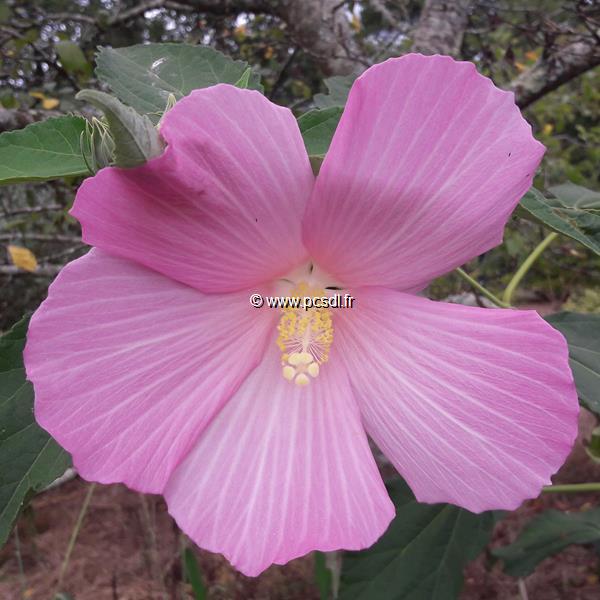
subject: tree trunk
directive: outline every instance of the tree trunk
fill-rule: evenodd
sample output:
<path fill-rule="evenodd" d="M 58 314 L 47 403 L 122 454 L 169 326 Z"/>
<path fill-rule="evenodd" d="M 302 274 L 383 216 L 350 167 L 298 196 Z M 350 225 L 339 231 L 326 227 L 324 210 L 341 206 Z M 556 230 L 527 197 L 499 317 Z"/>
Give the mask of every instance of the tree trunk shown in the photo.
<path fill-rule="evenodd" d="M 465 29 L 467 28 L 470 0 L 426 0 L 417 26 L 414 31 L 412 51 L 427 54 L 445 54 L 455 57 L 459 56 Z"/>

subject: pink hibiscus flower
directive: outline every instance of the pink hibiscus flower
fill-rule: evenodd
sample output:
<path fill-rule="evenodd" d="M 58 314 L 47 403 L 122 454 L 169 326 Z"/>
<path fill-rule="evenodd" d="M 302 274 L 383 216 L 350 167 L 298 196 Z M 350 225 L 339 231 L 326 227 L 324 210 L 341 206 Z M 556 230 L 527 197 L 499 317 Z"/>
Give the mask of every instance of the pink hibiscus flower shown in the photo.
<path fill-rule="evenodd" d="M 368 434 L 424 502 L 451 502 L 473 511 L 516 508 L 524 499 L 536 496 L 567 456 L 576 435 L 577 400 L 563 337 L 532 311 L 484 309 L 434 302 L 414 294 L 433 280 L 501 242 L 504 224 L 531 182 L 545 149 L 532 136 L 510 94 L 499 90 L 472 65 L 440 56 L 410 55 L 371 67 L 355 83 L 319 176 L 315 180 L 296 121 L 288 109 L 274 105 L 259 93 L 222 84 L 193 92 L 166 114 L 160 131 L 168 145 L 163 155 L 136 169 L 106 168 L 82 184 L 71 213 L 81 221 L 84 241 L 97 247 L 62 270 L 31 322 L 25 356 L 28 375 L 36 389 L 35 417 L 71 454 L 83 478 L 105 483 L 120 482 L 143 492 L 163 494 L 178 525 L 201 547 L 223 554 L 248 576 L 314 550 L 368 548 L 385 530 L 395 513 L 369 447 Z M 355 308 L 299 311 L 252 308 L 249 294 L 294 294 L 306 289 L 318 295 L 331 286 L 356 297 Z"/>

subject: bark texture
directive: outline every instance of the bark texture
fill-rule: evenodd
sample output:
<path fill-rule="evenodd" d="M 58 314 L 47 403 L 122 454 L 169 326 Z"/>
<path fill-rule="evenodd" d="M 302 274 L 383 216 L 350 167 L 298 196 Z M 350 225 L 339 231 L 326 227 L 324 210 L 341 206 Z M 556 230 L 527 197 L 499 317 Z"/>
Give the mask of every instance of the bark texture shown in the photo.
<path fill-rule="evenodd" d="M 426 0 L 418 23 L 413 35 L 412 51 L 427 54 L 445 54 L 455 57 L 459 56 L 464 34 L 468 21 L 469 9 L 471 4 L 471 0 Z"/>
<path fill-rule="evenodd" d="M 574 42 L 552 54 L 538 60 L 534 66 L 525 71 L 510 84 L 509 89 L 515 93 L 516 102 L 521 108 L 525 108 L 538 99 L 567 82 L 600 64 L 600 41 L 598 37 L 590 36 L 583 40 Z"/>

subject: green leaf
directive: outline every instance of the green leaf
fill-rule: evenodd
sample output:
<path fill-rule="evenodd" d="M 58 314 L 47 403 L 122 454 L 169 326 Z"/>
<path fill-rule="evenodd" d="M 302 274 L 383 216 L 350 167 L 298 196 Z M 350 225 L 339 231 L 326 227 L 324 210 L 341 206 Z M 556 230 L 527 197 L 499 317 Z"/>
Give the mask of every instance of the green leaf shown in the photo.
<path fill-rule="evenodd" d="M 309 159 L 312 170 L 314 175 L 316 176 L 320 173 L 320 169 L 324 160 L 324 156 L 318 156 L 312 155 L 314 156 L 309 156 Z"/>
<path fill-rule="evenodd" d="M 206 589 L 203 582 L 202 575 L 199 568 L 195 554 L 189 547 L 184 550 L 184 557 L 185 579 L 191 584 L 195 600 L 205 600 L 206 596 Z"/>
<path fill-rule="evenodd" d="M 547 511 L 534 519 L 526 526 L 516 542 L 507 546 L 492 550 L 493 554 L 503 560 L 505 573 L 517 577 L 523 577 L 533 572 L 537 564 L 546 558 L 558 553 L 571 544 L 585 544 L 600 541 L 600 509 L 594 509 L 585 512 L 577 513 L 564 513 L 554 510 Z"/>
<path fill-rule="evenodd" d="M 233 60 L 212 48 L 185 44 L 165 43 L 156 44 L 136 45 L 119 49 L 101 48 L 97 57 L 96 73 L 99 79 L 105 82 L 122 101 L 143 114 L 148 114 L 155 124 L 158 121 L 167 104 L 169 94 L 173 94 L 178 100 L 195 89 L 207 87 L 221 83 L 237 84 L 245 73 L 248 67 L 247 63 Z M 262 90 L 259 76 L 251 72 L 248 83 L 249 88 Z"/>
<path fill-rule="evenodd" d="M 583 406 L 600 415 L 600 314 L 586 314 L 562 312 L 546 317 L 546 320 L 563 334 L 567 340 L 569 347 L 570 366 L 572 370 L 580 400 Z"/>
<path fill-rule="evenodd" d="M 324 80 L 324 82 L 328 90 L 328 94 L 319 93 L 314 96 L 313 100 L 316 106 L 322 109 L 334 106 L 343 107 L 346 103 L 349 92 L 355 79 L 354 76 L 349 75 L 347 76 L 335 76 Z"/>
<path fill-rule="evenodd" d="M 241 89 L 247 89 L 249 86 L 250 82 L 250 78 L 252 74 L 252 70 L 249 66 L 244 72 L 240 78 L 235 84 L 235 86 Z"/>
<path fill-rule="evenodd" d="M 595 210 L 596 212 L 600 211 L 600 193 L 578 185 L 569 182 L 556 186 L 550 187 L 549 190 L 555 197 L 560 199 L 564 204 L 582 209 L 586 209 Z"/>
<path fill-rule="evenodd" d="M 70 456 L 34 421 L 33 410 L 33 389 L 31 384 L 26 380 L 22 357 L 28 323 L 28 319 L 23 319 L 10 331 L 0 339 L 0 547 L 5 543 L 16 520 L 27 499 L 34 493 L 44 488 L 65 472 L 70 464 Z"/>
<path fill-rule="evenodd" d="M 320 599 L 323 600 L 327 600 L 331 597 L 333 577 L 331 570 L 327 567 L 325 554 L 321 552 L 317 551 L 314 554 L 314 576 L 315 582 L 319 591 Z"/>
<path fill-rule="evenodd" d="M 489 540 L 495 517 L 491 512 L 477 515 L 451 505 L 431 505 L 418 503 L 406 483 L 400 480 L 390 486 L 390 494 L 396 507 L 396 516 L 387 531 L 374 546 L 362 552 L 348 553 L 344 556 L 341 581 L 340 600 L 450 600 L 458 597 L 462 584 L 464 566 L 476 557 Z"/>
<path fill-rule="evenodd" d="M 596 464 L 600 463 L 600 427 L 595 427 L 592 431 L 591 437 L 589 442 L 585 448 L 586 452 L 592 461 L 593 460 Z"/>
<path fill-rule="evenodd" d="M 138 114 L 133 108 L 124 105 L 117 99 L 103 92 L 92 90 L 83 90 L 77 94 L 76 99 L 89 102 L 104 112 L 114 144 L 115 164 L 120 167 L 129 168 L 141 165 L 152 158 L 161 154 L 164 149 L 165 145 L 157 130 L 147 116 Z"/>
<path fill-rule="evenodd" d="M 69 73 L 84 78 L 89 78 L 92 72 L 91 67 L 79 45 L 71 41 L 58 41 L 55 46 L 58 57 L 64 69 Z"/>
<path fill-rule="evenodd" d="M 531 188 L 522 199 L 520 205 L 524 209 L 538 221 L 558 232 L 568 236 L 578 241 L 596 253 L 600 255 L 600 193 L 572 184 L 563 184 L 549 189 L 555 197 L 547 198 L 535 188 Z"/>
<path fill-rule="evenodd" d="M 88 171 L 80 149 L 80 137 L 85 128 L 85 119 L 73 116 L 64 116 L 29 125 L 23 129 L 0 133 L 0 184 L 45 180 L 68 176 L 86 175 Z"/>
<path fill-rule="evenodd" d="M 309 156 L 324 156 L 328 149 L 342 113 L 344 109 L 335 106 L 324 110 L 312 110 L 302 115 L 298 120 L 298 124 Z"/>

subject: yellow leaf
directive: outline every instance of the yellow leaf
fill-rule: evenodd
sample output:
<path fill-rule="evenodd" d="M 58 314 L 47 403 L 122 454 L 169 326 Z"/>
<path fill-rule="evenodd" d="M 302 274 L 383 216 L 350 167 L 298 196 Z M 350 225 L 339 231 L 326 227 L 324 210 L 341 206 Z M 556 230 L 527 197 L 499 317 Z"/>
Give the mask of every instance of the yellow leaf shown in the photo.
<path fill-rule="evenodd" d="M 42 108 L 45 110 L 51 110 L 55 108 L 59 105 L 60 101 L 58 99 L 52 98 L 48 98 L 48 97 L 42 100 Z"/>
<path fill-rule="evenodd" d="M 516 68 L 519 72 L 523 72 L 527 68 L 524 64 L 519 62 L 515 62 L 515 66 Z"/>
<path fill-rule="evenodd" d="M 351 26 L 356 32 L 360 32 L 362 27 L 362 24 L 359 16 L 355 14 L 353 14 L 351 22 Z"/>
<path fill-rule="evenodd" d="M 529 60 L 531 61 L 535 61 L 538 59 L 539 55 L 539 51 L 529 51 L 525 53 L 525 57 Z"/>
<path fill-rule="evenodd" d="M 243 24 L 236 27 L 233 32 L 235 39 L 240 42 L 244 40 L 246 36 L 246 26 Z"/>
<path fill-rule="evenodd" d="M 26 271 L 33 272 L 37 269 L 38 265 L 35 255 L 30 250 L 26 248 L 12 245 L 8 245 L 7 248 L 11 262 L 17 267 Z"/>
<path fill-rule="evenodd" d="M 264 54 L 264 58 L 268 60 L 272 58 L 274 54 L 274 51 L 272 47 L 270 46 L 268 46 L 265 51 Z"/>
<path fill-rule="evenodd" d="M 42 102 L 42 108 L 45 110 L 51 110 L 55 108 L 59 105 L 60 101 L 58 99 L 46 96 L 43 92 L 37 92 L 29 92 L 30 96 L 39 100 Z"/>
<path fill-rule="evenodd" d="M 550 123 L 548 123 L 544 125 L 543 129 L 543 133 L 547 135 L 550 135 L 552 132 L 554 128 L 554 125 Z"/>

